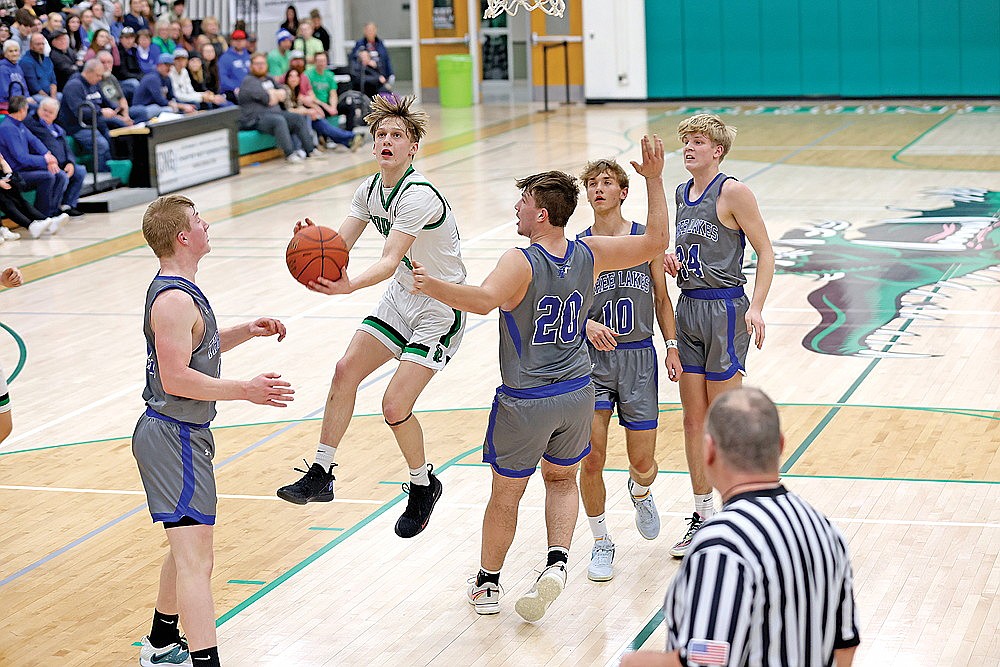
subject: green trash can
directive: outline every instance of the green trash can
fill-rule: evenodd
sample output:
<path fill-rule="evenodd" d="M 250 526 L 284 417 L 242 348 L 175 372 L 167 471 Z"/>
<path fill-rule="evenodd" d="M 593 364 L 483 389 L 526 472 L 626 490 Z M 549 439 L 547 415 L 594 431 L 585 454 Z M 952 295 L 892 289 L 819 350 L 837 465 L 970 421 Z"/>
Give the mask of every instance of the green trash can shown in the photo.
<path fill-rule="evenodd" d="M 436 57 L 439 80 L 440 103 L 442 107 L 468 107 L 472 105 L 473 98 L 472 81 L 472 57 L 468 55 L 444 55 Z"/>

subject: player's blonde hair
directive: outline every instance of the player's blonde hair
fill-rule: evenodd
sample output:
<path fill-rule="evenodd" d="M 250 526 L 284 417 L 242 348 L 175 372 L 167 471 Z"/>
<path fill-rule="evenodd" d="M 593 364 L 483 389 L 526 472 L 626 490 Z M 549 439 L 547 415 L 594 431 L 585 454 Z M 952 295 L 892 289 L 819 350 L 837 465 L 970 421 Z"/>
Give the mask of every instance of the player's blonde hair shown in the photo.
<path fill-rule="evenodd" d="M 158 259 L 172 257 L 175 251 L 174 242 L 179 233 L 191 229 L 188 213 L 189 209 L 194 209 L 195 205 L 190 199 L 181 195 L 172 194 L 160 197 L 151 203 L 145 211 L 142 222 L 142 232 L 144 238 Z"/>
<path fill-rule="evenodd" d="M 737 132 L 736 128 L 725 124 L 719 116 L 711 114 L 697 114 L 681 121 L 677 130 L 679 140 L 683 143 L 687 134 L 701 133 L 708 137 L 714 144 L 722 146 L 724 150 L 719 162 L 725 158 L 732 146 Z"/>
<path fill-rule="evenodd" d="M 548 211 L 550 224 L 557 227 L 565 227 L 576 208 L 578 199 L 577 179 L 571 175 L 558 171 L 548 171 L 523 178 L 516 181 L 516 186 L 534 199 L 537 207 Z"/>
<path fill-rule="evenodd" d="M 620 188 L 624 189 L 629 187 L 629 178 L 627 173 L 614 159 L 606 158 L 588 162 L 585 166 L 579 177 L 583 187 L 586 188 L 589 180 L 597 177 L 602 173 L 606 172 L 616 180 Z"/>
<path fill-rule="evenodd" d="M 364 117 L 373 135 L 382 122 L 389 118 L 398 118 L 406 129 L 409 137 L 413 142 L 417 143 L 425 136 L 429 117 L 425 111 L 414 107 L 415 97 L 411 96 L 400 97 L 392 94 L 384 94 L 372 96 L 371 105 L 371 112 Z"/>

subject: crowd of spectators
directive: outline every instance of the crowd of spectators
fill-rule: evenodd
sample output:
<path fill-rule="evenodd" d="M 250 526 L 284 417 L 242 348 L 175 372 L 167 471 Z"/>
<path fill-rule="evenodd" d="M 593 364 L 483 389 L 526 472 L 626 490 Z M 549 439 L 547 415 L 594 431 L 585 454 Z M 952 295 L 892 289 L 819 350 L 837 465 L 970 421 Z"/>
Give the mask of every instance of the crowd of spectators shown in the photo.
<path fill-rule="evenodd" d="M 241 129 L 253 129 L 273 135 L 288 160 L 299 161 L 331 143 L 357 149 L 362 136 L 340 128 L 337 81 L 329 67 L 330 36 L 317 9 L 300 21 L 294 6 L 289 5 L 272 52 L 260 53 L 242 21 L 224 33 L 216 16 L 193 18 L 187 15 L 185 0 L 175 0 L 157 16 L 153 15 L 154 0 L 86 0 L 66 7 L 67 0 L 0 0 L 0 116 L 0 151 L 17 177 L 13 184 L 37 191 L 34 212 L 51 219 L 62 211 L 77 216 L 76 204 L 86 171 L 71 150 L 70 136 L 82 153 L 96 154 L 98 171 L 106 170 L 114 148 L 110 130 L 155 119 L 165 113 L 186 114 L 239 104 Z M 368 25 L 350 55 L 351 88 L 371 95 L 390 90 L 394 78 L 389 56 L 372 23 Z M 0 200 L 16 196 L 16 188 L 1 187 Z"/>

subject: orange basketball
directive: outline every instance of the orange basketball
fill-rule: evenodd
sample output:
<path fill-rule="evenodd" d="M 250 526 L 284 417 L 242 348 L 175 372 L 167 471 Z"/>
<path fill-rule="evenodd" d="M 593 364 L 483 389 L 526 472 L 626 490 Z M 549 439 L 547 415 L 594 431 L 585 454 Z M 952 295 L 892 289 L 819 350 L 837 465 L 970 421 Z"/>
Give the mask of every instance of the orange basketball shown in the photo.
<path fill-rule="evenodd" d="M 348 263 L 349 256 L 347 247 L 342 237 L 335 231 L 327 227 L 315 225 L 309 225 L 301 229 L 293 236 L 286 250 L 286 262 L 291 275 L 303 285 L 307 285 L 320 276 L 332 281 L 338 280 Z"/>

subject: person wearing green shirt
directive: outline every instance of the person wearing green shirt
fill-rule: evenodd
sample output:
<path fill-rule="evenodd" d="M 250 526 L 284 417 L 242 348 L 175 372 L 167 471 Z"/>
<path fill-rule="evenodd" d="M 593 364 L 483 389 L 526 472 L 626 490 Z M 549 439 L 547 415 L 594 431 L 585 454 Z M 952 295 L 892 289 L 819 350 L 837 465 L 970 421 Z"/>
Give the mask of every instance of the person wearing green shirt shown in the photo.
<path fill-rule="evenodd" d="M 170 22 L 165 19 L 160 19 L 156 24 L 156 37 L 152 37 L 152 43 L 160 48 L 161 53 L 168 54 L 172 54 L 177 47 L 176 43 L 171 37 L 170 33 L 171 31 Z"/>
<path fill-rule="evenodd" d="M 317 53 L 325 52 L 321 41 L 317 38 L 313 36 L 313 27 L 311 23 L 305 22 L 300 24 L 299 29 L 299 36 L 295 41 L 295 49 L 303 51 L 306 56 L 306 62 L 312 64 Z"/>
<path fill-rule="evenodd" d="M 317 101 L 327 116 L 338 116 L 336 105 L 337 83 L 334 73 L 328 69 L 328 58 L 326 52 L 319 52 L 315 58 L 314 65 L 306 69 L 306 75 L 312 85 L 313 93 Z M 331 104 L 331 94 L 334 98 Z"/>
<path fill-rule="evenodd" d="M 276 36 L 277 40 L 277 47 L 267 54 L 268 74 L 273 77 L 278 77 L 283 76 L 289 68 L 289 53 L 295 37 L 288 31 L 283 29 L 278 31 Z"/>

